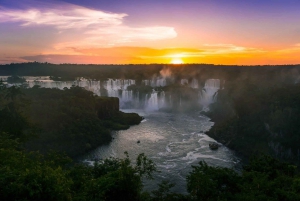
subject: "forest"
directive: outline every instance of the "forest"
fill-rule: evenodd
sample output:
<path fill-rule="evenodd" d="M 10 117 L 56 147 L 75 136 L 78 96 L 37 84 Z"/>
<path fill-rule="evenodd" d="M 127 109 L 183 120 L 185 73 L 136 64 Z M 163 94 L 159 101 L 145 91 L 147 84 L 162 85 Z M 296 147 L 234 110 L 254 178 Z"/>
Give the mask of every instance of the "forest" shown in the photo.
<path fill-rule="evenodd" d="M 92 166 L 76 162 L 76 157 L 112 140 L 111 131 L 115 130 L 126 129 L 131 125 L 139 124 L 143 118 L 135 114 L 128 114 L 119 112 L 119 98 L 99 97 L 79 87 L 61 90 L 36 87 L 30 88 L 12 86 L 8 87 L 0 81 L 0 200 L 147 200 L 151 201 L 170 200 L 275 200 L 300 200 L 299 149 L 300 91 L 298 66 L 237 67 L 232 66 L 194 65 L 172 67 L 173 79 L 198 77 L 202 86 L 206 78 L 218 78 L 226 81 L 219 92 L 217 101 L 210 106 L 210 111 L 205 113 L 216 123 L 207 134 L 233 150 L 243 158 L 244 163 L 242 169 L 238 171 L 228 168 L 209 166 L 203 161 L 199 162 L 186 177 L 187 183 L 186 187 L 187 193 L 181 194 L 172 191 L 172 187 L 179 184 L 164 181 L 158 185 L 156 190 L 148 192 L 143 189 L 144 181 L 153 179 L 152 175 L 160 169 L 147 157 L 147 153 L 142 153 L 132 162 L 126 152 L 123 159 L 113 158 L 98 161 Z M 111 76 L 117 78 L 128 77 L 140 80 L 159 74 L 166 66 L 158 64 L 147 66 L 139 65 L 125 66 L 121 65 L 103 66 L 95 71 L 96 65 L 72 65 L 68 64 L 56 65 L 45 63 L 28 63 L 24 64 L 13 64 L 0 66 L 0 75 L 47 75 L 59 80 L 67 80 L 85 76 L 96 79 L 105 79 Z M 173 85 L 161 88 L 161 90 L 190 94 L 186 87 Z M 21 77 L 11 76 L 7 83 L 21 82 Z M 132 86 L 133 91 L 138 86 Z M 141 90 L 151 90 L 146 87 Z M 126 71 L 130 67 L 133 71 Z M 84 68 L 86 74 L 82 74 Z"/>
<path fill-rule="evenodd" d="M 143 118 L 136 114 L 132 113 L 127 114 L 119 111 L 119 98 L 100 97 L 93 95 L 94 94 L 79 87 L 73 87 L 65 90 L 40 88 L 36 86 L 32 88 L 6 87 L 2 83 L 1 90 L 1 110 L 0 115 L 1 119 L 0 126 L 1 130 L 27 142 L 24 145 L 26 149 L 43 153 L 53 150 L 65 153 L 71 157 L 75 157 L 99 146 L 108 143 L 112 140 L 111 131 L 114 130 L 127 129 L 131 125 L 139 124 Z"/>
<path fill-rule="evenodd" d="M 26 63 L 16 63 L 0 65 L 0 76 L 10 75 L 29 76 L 50 76 L 55 80 L 67 80 L 65 81 L 74 80 L 78 77 L 82 77 L 100 80 L 105 80 L 108 78 L 116 79 L 127 78 L 137 80 L 138 82 L 144 79 L 148 79 L 154 76 L 160 76 L 160 71 L 163 69 L 171 69 L 173 79 L 183 78 L 190 79 L 196 77 L 203 82 L 199 84 L 203 84 L 206 79 L 213 78 L 229 81 L 231 80 L 250 79 L 262 82 L 274 81 L 275 80 L 288 83 L 297 78 L 299 74 L 299 69 L 300 65 L 286 65 L 264 66 L 248 66 L 226 65 L 200 64 L 182 64 L 178 65 L 168 64 L 148 64 L 150 65 L 140 64 L 114 65 L 76 64 L 57 64 L 33 62 Z"/>
<path fill-rule="evenodd" d="M 251 154 L 262 153 L 269 154 L 279 159 L 297 164 L 300 164 L 300 151 L 299 147 L 300 137 L 299 129 L 300 117 L 300 86 L 298 83 L 292 84 L 283 84 L 278 82 L 270 86 L 265 85 L 260 82 L 252 82 L 247 80 L 236 82 L 227 82 L 225 89 L 220 91 L 218 95 L 218 99 L 215 103 L 211 105 L 211 110 L 208 114 L 216 124 L 207 134 L 217 140 L 223 143 L 227 146 L 236 151 L 246 158 L 249 158 Z"/>

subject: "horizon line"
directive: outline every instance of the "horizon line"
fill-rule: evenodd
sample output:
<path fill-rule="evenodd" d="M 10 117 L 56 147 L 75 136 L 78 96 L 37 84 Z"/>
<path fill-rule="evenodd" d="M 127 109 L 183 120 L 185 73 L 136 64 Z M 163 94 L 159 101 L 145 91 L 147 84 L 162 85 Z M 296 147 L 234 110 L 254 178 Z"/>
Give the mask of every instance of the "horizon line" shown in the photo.
<path fill-rule="evenodd" d="M 175 66 L 194 65 L 204 65 L 223 66 L 299 66 L 300 64 L 300 63 L 298 64 L 243 64 L 245 65 L 237 64 L 219 64 L 201 63 L 183 63 L 179 64 L 165 63 L 143 63 L 135 64 L 131 63 L 123 64 L 116 64 L 112 63 L 102 64 L 95 64 L 89 63 L 91 64 L 75 63 L 58 63 L 60 64 L 45 62 L 40 62 L 35 61 L 31 62 L 23 62 L 13 63 L 15 62 L 4 64 L 0 64 L 0 66 L 10 65 L 17 64 L 41 64 L 60 65 L 97 65 L 101 66 L 101 65 L 105 66 L 110 65 L 118 66 L 133 65 L 164 65 Z"/>

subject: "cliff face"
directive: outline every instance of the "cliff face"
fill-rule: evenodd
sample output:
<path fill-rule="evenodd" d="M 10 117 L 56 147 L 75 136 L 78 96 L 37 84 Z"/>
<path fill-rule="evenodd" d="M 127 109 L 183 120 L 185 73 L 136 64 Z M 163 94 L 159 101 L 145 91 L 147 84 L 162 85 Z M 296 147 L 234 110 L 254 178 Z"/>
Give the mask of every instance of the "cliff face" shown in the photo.
<path fill-rule="evenodd" d="M 73 87 L 63 90 L 34 87 L 29 89 L 22 89 L 22 91 L 31 102 L 24 112 L 29 118 L 37 127 L 37 138 L 30 139 L 26 144 L 26 149 L 33 151 L 40 151 L 40 153 L 46 153 L 50 150 L 64 152 L 71 157 L 75 157 L 111 141 L 111 130 L 116 130 L 127 129 L 132 125 L 139 124 L 142 119 L 138 114 L 127 114 L 119 111 L 119 98 L 97 97 L 91 92 L 79 87 Z"/>
<path fill-rule="evenodd" d="M 300 153 L 299 149 L 300 133 L 299 129 L 300 117 L 300 85 L 298 84 L 267 87 L 251 84 L 246 81 L 242 83 L 234 83 L 230 86 L 225 87 L 225 90 L 220 91 L 217 102 L 211 105 L 211 110 L 207 115 L 211 117 L 215 124 L 211 130 L 206 134 L 246 157 L 259 152 L 269 154 L 280 159 L 295 163 L 300 163 Z"/>
<path fill-rule="evenodd" d="M 95 105 L 98 118 L 103 119 L 107 119 L 111 118 L 117 114 L 118 114 L 119 110 L 119 99 L 114 97 L 100 97 L 96 99 L 96 105 Z"/>

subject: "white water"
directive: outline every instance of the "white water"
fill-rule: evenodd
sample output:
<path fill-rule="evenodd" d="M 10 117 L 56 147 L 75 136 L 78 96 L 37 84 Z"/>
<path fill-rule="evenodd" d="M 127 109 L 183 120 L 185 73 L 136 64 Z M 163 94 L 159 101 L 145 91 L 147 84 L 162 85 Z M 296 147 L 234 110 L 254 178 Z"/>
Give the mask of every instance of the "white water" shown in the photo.
<path fill-rule="evenodd" d="M 73 86 L 77 86 L 85 88 L 87 90 L 91 91 L 96 94 L 100 96 L 100 81 L 86 80 L 67 81 L 61 81 L 43 80 L 26 80 L 28 85 L 30 88 L 36 85 L 37 85 L 43 88 L 57 88 L 62 90 L 62 89 L 66 88 L 70 88 Z"/>
<path fill-rule="evenodd" d="M 198 80 L 197 79 L 193 79 L 191 83 L 191 88 L 198 89 L 199 87 Z"/>
<path fill-rule="evenodd" d="M 163 78 L 158 77 L 154 78 L 150 80 L 143 80 L 142 83 L 147 86 L 156 87 L 163 87 L 167 85 L 167 83 L 166 78 Z"/>
<path fill-rule="evenodd" d="M 161 108 L 165 107 L 166 106 L 165 97 L 165 92 L 163 91 L 159 93 L 153 89 L 152 94 L 151 92 L 149 100 L 148 98 L 148 94 L 145 95 L 145 110 L 148 111 L 157 111 Z"/>
<path fill-rule="evenodd" d="M 181 83 L 180 81 L 181 85 L 187 85 L 189 83 L 188 80 L 189 79 L 181 79 Z"/>
<path fill-rule="evenodd" d="M 73 86 L 77 86 L 85 88 L 87 90 L 91 91 L 97 95 L 106 95 L 110 97 L 118 97 L 120 100 L 120 104 L 121 108 L 138 108 L 142 107 L 148 111 L 156 111 L 164 107 L 172 106 L 172 100 L 170 97 L 167 103 L 165 99 L 165 94 L 163 91 L 159 92 L 154 91 L 154 89 L 152 93 L 147 95 L 141 100 L 138 91 L 134 94 L 132 90 L 128 90 L 128 87 L 136 84 L 135 80 L 129 79 L 109 79 L 106 81 L 101 82 L 96 80 L 91 80 L 83 78 L 78 78 L 74 81 L 56 81 L 50 80 L 50 76 L 25 76 L 25 78 L 29 87 L 33 87 L 34 85 L 38 85 L 45 88 L 57 88 L 59 89 L 70 88 Z M 202 90 L 199 94 L 199 103 L 203 106 L 203 110 L 209 110 L 209 105 L 216 101 L 218 91 L 220 88 L 220 79 L 208 79 L 205 84 Z M 167 82 L 166 78 L 160 77 L 156 77 L 149 80 L 143 80 L 141 84 L 147 85 L 153 87 L 153 88 L 167 86 Z M 197 79 L 193 78 L 190 85 L 188 79 L 181 79 L 180 81 L 181 85 L 186 85 L 192 88 L 197 89 L 199 88 L 199 84 Z M 107 90 L 107 94 L 101 94 L 100 89 L 103 88 Z M 182 103 L 181 98 L 185 98 L 180 96 L 179 106 L 183 106 L 184 103 Z M 8 76 L 2 76 L 0 77 L 4 82 Z M 145 101 L 143 105 L 140 105 L 141 101 Z"/>
<path fill-rule="evenodd" d="M 150 96 L 149 100 L 147 102 L 146 110 L 149 111 L 157 111 L 159 110 L 158 101 L 158 94 L 157 92 L 153 90 L 153 91 Z"/>
<path fill-rule="evenodd" d="M 155 190 L 157 182 L 167 179 L 177 184 L 172 191 L 184 193 L 186 188 L 186 183 L 185 179 L 187 175 L 191 170 L 191 165 L 195 165 L 202 160 L 206 161 L 209 165 L 227 167 L 235 167 L 238 163 L 238 158 L 235 157 L 234 153 L 224 146 L 214 151 L 210 149 L 208 144 L 216 141 L 203 133 L 210 129 L 213 124 L 206 116 L 195 116 L 184 114 L 177 114 L 158 112 L 147 112 L 140 110 L 122 110 L 125 112 L 137 112 L 146 119 L 139 125 L 130 127 L 128 130 L 118 131 L 113 134 L 114 139 L 109 145 L 101 146 L 82 158 L 88 161 L 95 159 L 102 159 L 110 157 L 124 158 L 124 151 L 128 151 L 130 158 L 134 161 L 139 153 L 144 153 L 155 162 L 160 173 L 155 173 L 155 181 L 150 181 L 145 183 L 146 190 Z M 139 139 L 140 143 L 136 143 Z"/>
<path fill-rule="evenodd" d="M 208 79 L 205 83 L 205 85 L 201 93 L 200 102 L 203 106 L 203 110 L 208 110 L 208 106 L 212 103 L 216 101 L 218 91 L 220 88 L 220 80 L 218 79 Z"/>

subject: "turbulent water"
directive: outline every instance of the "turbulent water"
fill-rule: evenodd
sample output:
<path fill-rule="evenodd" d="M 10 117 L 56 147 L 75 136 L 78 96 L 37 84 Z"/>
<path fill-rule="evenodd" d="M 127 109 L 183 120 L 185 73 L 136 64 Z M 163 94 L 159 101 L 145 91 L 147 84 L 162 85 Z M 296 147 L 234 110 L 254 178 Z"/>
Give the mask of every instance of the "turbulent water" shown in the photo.
<path fill-rule="evenodd" d="M 134 161 L 139 153 L 144 153 L 157 164 L 157 167 L 160 172 L 155 174 L 155 181 L 145 181 L 145 189 L 150 191 L 155 189 L 158 182 L 166 179 L 177 184 L 172 190 L 183 193 L 186 192 L 186 183 L 185 179 L 188 173 L 191 169 L 191 165 L 196 165 L 199 161 L 204 160 L 210 165 L 228 167 L 235 167 L 238 163 L 238 159 L 233 152 L 224 146 L 215 151 L 209 149 L 208 143 L 215 141 L 203 133 L 210 129 L 213 124 L 207 117 L 198 114 L 193 115 L 158 112 L 146 112 L 142 110 L 124 110 L 124 112 L 135 112 L 146 118 L 140 125 L 130 127 L 128 130 L 115 132 L 113 135 L 114 139 L 109 145 L 102 146 L 90 153 L 84 157 L 87 162 L 97 159 L 102 159 L 112 157 L 122 158 L 126 150 L 129 154 L 131 159 Z"/>

